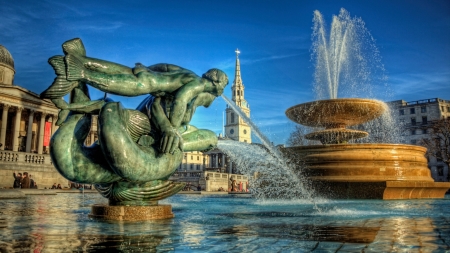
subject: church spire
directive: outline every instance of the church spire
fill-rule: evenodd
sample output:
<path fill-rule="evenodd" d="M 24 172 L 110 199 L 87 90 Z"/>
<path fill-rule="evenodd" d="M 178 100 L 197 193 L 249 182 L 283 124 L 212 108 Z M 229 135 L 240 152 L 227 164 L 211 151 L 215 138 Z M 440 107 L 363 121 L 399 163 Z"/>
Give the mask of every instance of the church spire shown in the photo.
<path fill-rule="evenodd" d="M 240 52 L 239 49 L 236 49 L 235 54 L 236 52 L 236 59 L 235 76 L 234 83 L 233 85 L 239 86 L 243 86 L 242 80 L 241 78 L 240 63 L 239 56 Z"/>
<path fill-rule="evenodd" d="M 236 59 L 235 76 L 234 81 L 232 87 L 232 93 L 233 91 L 232 100 L 239 106 L 241 106 L 241 101 L 244 100 L 244 86 L 241 78 L 240 63 L 239 56 L 240 52 L 238 48 L 235 51 L 236 55 Z"/>
<path fill-rule="evenodd" d="M 251 143 L 251 129 L 249 125 L 237 114 L 234 111 L 231 107 L 227 106 L 226 111 L 226 125 L 224 126 L 225 130 L 225 137 L 238 141 L 242 142 Z M 250 108 L 247 102 L 244 97 L 244 86 L 241 77 L 240 65 L 239 56 L 240 52 L 239 49 L 235 49 L 236 57 L 236 61 L 235 76 L 232 87 L 232 99 L 233 101 L 247 117 L 250 117 Z"/>

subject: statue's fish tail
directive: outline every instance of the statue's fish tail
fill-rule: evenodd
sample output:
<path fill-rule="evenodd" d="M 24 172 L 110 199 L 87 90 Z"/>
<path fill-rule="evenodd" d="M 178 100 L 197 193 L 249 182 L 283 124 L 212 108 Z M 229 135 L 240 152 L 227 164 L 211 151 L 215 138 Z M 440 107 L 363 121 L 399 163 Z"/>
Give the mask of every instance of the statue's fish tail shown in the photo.
<path fill-rule="evenodd" d="M 85 70 L 83 62 L 75 55 L 74 55 L 68 54 L 70 55 L 66 55 L 65 60 L 67 68 L 67 79 L 70 80 L 78 80 L 82 78 L 84 78 L 84 72 Z"/>
<path fill-rule="evenodd" d="M 81 39 L 77 38 L 74 38 L 63 43 L 62 47 L 65 55 L 72 54 L 84 56 L 86 56 L 86 51 Z"/>
<path fill-rule="evenodd" d="M 60 98 L 66 95 L 78 85 L 78 81 L 70 81 L 66 80 L 66 69 L 64 60 L 64 56 L 54 56 L 49 58 L 48 62 L 53 68 L 57 76 L 54 80 L 52 84 L 44 91 L 40 95 L 41 98 L 45 98 L 52 99 Z"/>

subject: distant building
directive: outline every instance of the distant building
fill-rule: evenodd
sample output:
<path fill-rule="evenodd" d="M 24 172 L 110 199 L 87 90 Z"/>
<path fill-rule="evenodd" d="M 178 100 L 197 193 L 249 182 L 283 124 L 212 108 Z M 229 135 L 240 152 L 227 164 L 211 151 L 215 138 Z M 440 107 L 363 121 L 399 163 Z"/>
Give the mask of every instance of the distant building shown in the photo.
<path fill-rule="evenodd" d="M 252 143 L 251 134 L 251 128 L 228 104 L 225 111 L 226 115 L 226 119 L 224 128 L 225 130 L 225 136 L 219 139 L 230 139 L 236 141 L 248 143 Z M 245 99 L 244 92 L 245 88 L 241 77 L 240 62 L 239 57 L 240 51 L 236 49 L 236 54 L 235 75 L 232 87 L 232 100 L 239 109 L 248 117 L 250 117 L 250 107 Z M 219 149 L 215 149 L 208 152 L 211 161 L 210 166 L 211 170 L 214 170 L 231 174 L 239 174 L 239 170 L 229 157 L 220 150 Z"/>
<path fill-rule="evenodd" d="M 57 129 L 56 122 L 59 110 L 53 104 L 50 100 L 40 98 L 39 95 L 24 88 L 13 84 L 15 72 L 13 58 L 9 51 L 0 44 L 0 104 L 1 108 L 0 131 L 0 188 L 5 188 L 12 187 L 13 177 L 13 171 L 22 172 L 29 172 L 37 183 L 39 188 L 50 187 L 55 183 L 59 183 L 65 186 L 68 182 L 55 169 L 48 154 L 51 136 Z"/>
<path fill-rule="evenodd" d="M 231 108 L 227 104 L 226 114 L 225 137 L 236 141 L 248 143 L 252 143 L 251 136 L 251 129 L 249 125 Z M 240 51 L 236 49 L 236 59 L 235 76 L 234 81 L 232 87 L 232 100 L 240 109 L 246 116 L 250 118 L 250 107 L 245 99 L 244 94 L 244 86 L 241 77 L 240 64 L 239 57 Z"/>
<path fill-rule="evenodd" d="M 229 157 L 217 148 L 206 153 L 198 152 L 185 152 L 183 161 L 180 165 L 177 171 L 170 179 L 193 184 L 200 182 L 203 188 L 209 189 L 208 184 L 217 186 L 224 185 L 224 189 L 227 190 L 227 185 L 230 177 L 236 178 L 240 182 L 244 183 L 248 182 L 248 177 L 243 175 L 234 175 L 239 174 L 239 170 Z M 226 112 L 226 119 L 224 128 L 225 132 L 225 136 L 219 135 L 219 140 L 228 139 L 241 142 L 252 143 L 250 126 L 231 108 L 227 105 Z M 244 87 L 241 76 L 239 56 L 240 51 L 236 49 L 236 64 L 234 81 L 232 87 L 232 100 L 241 110 L 248 117 L 250 117 L 250 108 L 244 96 Z M 205 179 L 209 175 L 212 177 L 206 183 Z M 216 180 L 216 183 L 211 184 L 211 180 Z M 222 183 L 218 182 L 221 180 L 225 182 Z"/>
<path fill-rule="evenodd" d="M 400 100 L 389 102 L 389 105 L 397 111 L 399 119 L 404 128 L 404 139 L 406 144 L 418 145 L 421 139 L 430 138 L 429 134 L 431 125 L 438 120 L 444 118 L 450 118 L 450 101 L 437 98 L 432 98 L 430 99 L 426 99 L 415 101 L 407 102 L 403 100 Z M 447 181 L 449 170 L 446 164 L 438 160 L 434 157 L 428 157 L 428 166 L 435 181 Z"/>

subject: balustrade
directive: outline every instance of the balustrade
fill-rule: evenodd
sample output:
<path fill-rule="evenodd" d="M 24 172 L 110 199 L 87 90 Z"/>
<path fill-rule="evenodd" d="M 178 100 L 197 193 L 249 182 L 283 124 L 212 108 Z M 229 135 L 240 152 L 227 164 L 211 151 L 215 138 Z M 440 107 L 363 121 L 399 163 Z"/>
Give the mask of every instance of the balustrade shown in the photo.
<path fill-rule="evenodd" d="M 20 163 L 33 164 L 52 165 L 52 163 L 49 155 L 42 155 L 31 153 L 20 152 L 10 151 L 0 150 L 0 166 L 2 162 L 3 163 Z"/>

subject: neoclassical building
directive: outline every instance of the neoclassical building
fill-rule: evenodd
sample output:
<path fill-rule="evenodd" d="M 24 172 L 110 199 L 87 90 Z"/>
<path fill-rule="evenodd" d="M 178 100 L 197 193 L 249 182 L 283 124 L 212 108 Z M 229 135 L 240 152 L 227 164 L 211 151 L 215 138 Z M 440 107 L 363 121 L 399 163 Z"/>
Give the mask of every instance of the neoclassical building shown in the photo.
<path fill-rule="evenodd" d="M 41 99 L 38 94 L 14 84 L 14 78 L 15 72 L 13 56 L 10 53 L 4 46 L 0 45 L 0 117 L 0 184 L 0 188 L 12 187 L 13 178 L 12 173 L 13 171 L 30 173 L 38 184 L 39 188 L 49 187 L 54 183 L 67 184 L 67 180 L 62 178 L 51 163 L 51 160 L 48 154 L 51 134 L 56 131 L 57 127 L 55 124 L 59 110 L 54 106 L 52 102 L 46 99 Z"/>

